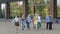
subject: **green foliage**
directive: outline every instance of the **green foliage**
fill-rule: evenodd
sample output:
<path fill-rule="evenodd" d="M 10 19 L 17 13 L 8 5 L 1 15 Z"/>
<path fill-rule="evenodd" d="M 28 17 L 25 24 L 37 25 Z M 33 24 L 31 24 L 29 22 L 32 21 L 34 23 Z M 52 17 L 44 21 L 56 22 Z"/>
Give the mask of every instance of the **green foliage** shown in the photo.
<path fill-rule="evenodd" d="M 44 10 L 46 6 L 45 3 L 45 1 L 43 0 L 33 0 L 35 1 L 29 0 L 32 1 L 28 4 L 30 5 L 29 8 L 29 13 L 32 17 L 34 14 L 34 7 L 34 6 L 32 5 L 37 4 L 39 5 L 35 6 L 35 13 L 41 14 L 43 18 L 47 15 L 46 14 Z M 40 5 L 42 6 L 37 6 Z M 32 9 L 33 9 L 33 11 L 31 10 Z M 33 7 L 33 8 L 32 8 L 32 7 Z"/>
<path fill-rule="evenodd" d="M 33 1 L 31 0 L 29 1 L 30 3 L 28 3 L 28 10 L 30 15 L 33 16 L 34 15 L 34 11 L 33 4 L 34 6 L 33 2 L 35 2 L 35 4 L 39 4 L 44 6 L 35 6 L 36 13 L 41 14 L 42 14 L 42 17 L 45 17 L 45 13 L 43 9 L 47 6 L 45 6 L 45 1 L 43 0 L 35 0 Z M 11 4 L 10 8 L 11 12 L 11 16 L 15 15 L 13 16 L 17 15 L 22 16 L 23 9 L 22 6 L 19 6 L 19 8 L 16 1 L 16 3 L 14 2 L 12 3 Z M 16 11 L 15 13 L 13 12 Z M 30 2 L 30 1 L 31 1 L 32 2 Z"/>
<path fill-rule="evenodd" d="M 60 6 L 57 6 L 57 16 L 59 19 L 60 15 Z"/>
<path fill-rule="evenodd" d="M 45 2 L 44 0 L 41 0 L 39 4 L 42 6 L 36 6 L 36 10 L 38 14 L 40 14 L 43 18 L 47 15 L 44 13 L 44 8 L 46 7 Z"/>
<path fill-rule="evenodd" d="M 22 16 L 22 12 L 23 10 L 22 6 L 18 6 L 17 2 L 14 2 L 10 3 L 10 14 L 11 12 L 10 16 L 13 17 L 17 15 L 20 16 Z"/>

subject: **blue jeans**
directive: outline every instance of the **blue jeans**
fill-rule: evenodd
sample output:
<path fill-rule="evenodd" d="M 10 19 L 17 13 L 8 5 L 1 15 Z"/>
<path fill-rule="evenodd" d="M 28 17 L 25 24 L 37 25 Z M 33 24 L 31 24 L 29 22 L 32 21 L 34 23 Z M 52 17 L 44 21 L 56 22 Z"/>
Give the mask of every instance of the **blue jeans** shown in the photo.
<path fill-rule="evenodd" d="M 28 30 L 29 28 L 30 30 L 30 22 L 26 22 Z"/>
<path fill-rule="evenodd" d="M 22 21 L 22 29 L 23 31 L 25 27 L 25 23 L 23 19 Z"/>

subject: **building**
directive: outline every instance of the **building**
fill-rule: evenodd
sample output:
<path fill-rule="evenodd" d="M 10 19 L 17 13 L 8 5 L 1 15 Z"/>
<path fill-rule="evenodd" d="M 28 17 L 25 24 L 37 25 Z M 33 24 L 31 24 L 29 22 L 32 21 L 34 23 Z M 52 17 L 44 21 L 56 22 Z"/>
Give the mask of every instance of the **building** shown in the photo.
<path fill-rule="evenodd" d="M 13 2 L 22 1 L 22 0 L 1 0 L 0 3 L 0 18 L 2 18 L 2 17 L 1 6 L 2 3 L 5 3 L 6 5 L 4 12 L 4 15 L 3 13 L 4 17 L 3 18 L 8 19 L 10 18 L 10 2 Z M 50 4 L 49 14 L 51 14 L 53 18 L 57 18 L 57 0 L 49 0 Z M 25 18 L 28 14 L 28 5 L 27 7 L 28 3 L 28 0 L 23 0 L 23 1 L 24 12 L 23 13 L 25 16 Z"/>

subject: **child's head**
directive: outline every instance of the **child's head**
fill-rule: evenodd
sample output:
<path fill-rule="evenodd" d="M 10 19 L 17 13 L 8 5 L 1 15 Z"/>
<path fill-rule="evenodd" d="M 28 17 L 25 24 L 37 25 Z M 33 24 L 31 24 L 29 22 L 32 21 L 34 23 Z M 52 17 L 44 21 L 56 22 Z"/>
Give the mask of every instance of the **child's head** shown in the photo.
<path fill-rule="evenodd" d="M 19 18 L 19 16 L 14 17 L 17 18 Z"/>
<path fill-rule="evenodd" d="M 18 16 L 17 16 L 18 18 L 20 17 Z"/>

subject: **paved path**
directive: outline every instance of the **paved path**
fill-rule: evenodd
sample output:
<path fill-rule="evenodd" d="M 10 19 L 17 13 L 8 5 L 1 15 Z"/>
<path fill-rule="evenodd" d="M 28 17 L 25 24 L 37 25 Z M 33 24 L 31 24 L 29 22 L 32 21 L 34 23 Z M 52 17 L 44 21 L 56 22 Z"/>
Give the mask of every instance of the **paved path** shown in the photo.
<path fill-rule="evenodd" d="M 45 29 L 46 25 L 45 23 L 42 23 L 42 26 L 38 31 L 34 30 L 32 24 L 31 25 L 31 29 L 29 31 L 26 27 L 24 31 L 21 30 L 21 22 L 19 28 L 18 33 L 16 33 L 15 27 L 13 23 L 9 22 L 3 22 L 5 21 L 1 22 L 0 20 L 0 34 L 60 34 L 60 24 L 53 24 L 53 30 L 47 30 Z"/>

